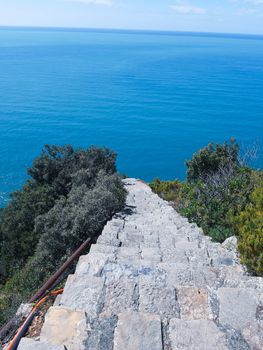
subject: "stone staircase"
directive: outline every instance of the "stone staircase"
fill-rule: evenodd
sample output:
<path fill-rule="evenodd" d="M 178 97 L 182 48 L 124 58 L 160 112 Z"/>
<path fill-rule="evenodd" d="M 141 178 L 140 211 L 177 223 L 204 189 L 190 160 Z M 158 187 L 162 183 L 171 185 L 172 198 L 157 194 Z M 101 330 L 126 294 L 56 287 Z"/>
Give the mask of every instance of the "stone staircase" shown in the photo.
<path fill-rule="evenodd" d="M 124 211 L 115 216 L 105 227 L 102 234 L 91 248 L 90 253 L 80 258 L 74 275 L 68 277 L 63 295 L 57 298 L 54 306 L 49 309 L 38 341 L 25 338 L 20 343 L 19 350 L 159 350 L 188 350 L 263 349 L 263 278 L 249 277 L 240 264 L 231 240 L 221 244 L 212 243 L 195 224 L 190 223 L 182 217 L 166 202 L 153 193 L 150 188 L 139 180 L 125 179 L 125 185 L 128 191 L 127 205 Z"/>

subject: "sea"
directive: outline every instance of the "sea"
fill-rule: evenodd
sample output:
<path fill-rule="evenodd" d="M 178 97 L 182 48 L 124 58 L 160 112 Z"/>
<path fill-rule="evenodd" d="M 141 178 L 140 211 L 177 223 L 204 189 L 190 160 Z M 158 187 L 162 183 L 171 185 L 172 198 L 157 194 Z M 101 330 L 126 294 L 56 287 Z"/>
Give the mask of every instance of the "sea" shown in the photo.
<path fill-rule="evenodd" d="M 259 151 L 251 166 L 262 169 L 263 157 L 260 147 L 263 137 L 263 36 L 170 32 L 43 28 L 15 28 L 1 27 L 0 32 L 0 206 L 6 205 L 10 192 L 19 189 L 27 177 L 27 169 L 45 144 L 65 145 L 70 143 L 76 147 L 107 146 L 118 153 L 118 170 L 123 174 L 149 181 L 157 177 L 163 179 L 185 179 L 185 161 L 191 158 L 193 153 L 211 142 L 222 142 L 234 137 L 245 151 L 256 143 Z"/>

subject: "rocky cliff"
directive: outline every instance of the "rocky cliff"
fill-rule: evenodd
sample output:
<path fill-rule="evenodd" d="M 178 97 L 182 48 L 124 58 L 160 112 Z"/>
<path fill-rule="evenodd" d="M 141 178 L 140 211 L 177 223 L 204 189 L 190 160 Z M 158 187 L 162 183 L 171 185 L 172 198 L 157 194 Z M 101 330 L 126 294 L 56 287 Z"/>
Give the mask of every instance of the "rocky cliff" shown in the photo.
<path fill-rule="evenodd" d="M 231 240 L 222 245 L 211 242 L 198 227 L 176 213 L 172 207 L 153 193 L 148 186 L 135 179 L 125 179 L 125 185 L 128 191 L 127 205 L 124 211 L 115 216 L 105 227 L 96 244 L 92 246 L 89 254 L 80 258 L 74 275 L 69 275 L 63 294 L 48 311 L 39 341 L 23 338 L 18 350 L 65 350 L 184 350 L 263 349 L 263 278 L 249 277 L 240 264 Z"/>

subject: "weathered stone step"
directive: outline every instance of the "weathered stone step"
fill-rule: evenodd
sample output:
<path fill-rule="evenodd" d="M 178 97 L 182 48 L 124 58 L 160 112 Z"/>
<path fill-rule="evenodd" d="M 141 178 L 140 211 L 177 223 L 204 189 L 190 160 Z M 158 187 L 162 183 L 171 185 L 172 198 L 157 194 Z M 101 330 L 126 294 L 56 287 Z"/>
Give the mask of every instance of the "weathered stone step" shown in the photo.
<path fill-rule="evenodd" d="M 32 339 L 27 338 L 23 338 L 20 343 L 18 347 L 18 350 L 65 350 L 65 349 L 64 345 L 53 345 L 49 343 L 45 342 L 35 341 Z"/>
<path fill-rule="evenodd" d="M 218 299 L 219 309 L 219 321 L 221 325 L 230 326 L 237 330 L 241 330 L 247 326 L 248 324 L 257 323 L 257 321 L 263 322 L 263 292 L 258 292 L 253 289 L 237 288 L 220 288 L 216 293 Z"/>
<path fill-rule="evenodd" d="M 115 262 L 116 258 L 116 253 L 112 253 L 106 254 L 104 253 L 91 251 L 88 255 L 82 256 L 81 256 L 77 265 L 76 268 L 75 274 L 80 275 L 86 275 L 95 276 L 99 277 L 103 268 L 107 263 L 111 262 Z"/>
<path fill-rule="evenodd" d="M 162 342 L 162 338 L 161 321 L 159 316 L 133 312 L 125 312 L 118 315 L 118 321 L 117 326 L 114 337 L 114 350 L 163 350 Z"/>
<path fill-rule="evenodd" d="M 73 311 L 75 310 L 59 307 L 51 307 L 45 317 L 45 322 L 41 331 L 40 340 L 42 342 L 51 344 L 54 346 L 58 346 L 62 344 L 69 350 L 79 350 L 84 349 L 84 342 L 87 337 L 86 315 L 84 311 Z"/>
<path fill-rule="evenodd" d="M 60 305 L 63 307 L 73 309 L 71 310 L 83 311 L 87 312 L 91 316 L 96 316 L 100 311 L 100 300 L 103 291 L 105 279 L 104 277 L 94 277 L 90 276 L 87 278 L 75 274 L 68 277 L 60 302 Z"/>
<path fill-rule="evenodd" d="M 221 331 L 219 329 L 213 321 L 205 320 L 199 320 L 185 321 L 178 319 L 171 319 L 169 326 L 169 336 L 171 343 L 171 349 L 174 350 L 226 350 L 231 349 L 228 347 L 226 335 Z M 243 348 L 236 348 L 239 349 L 241 350 Z"/>

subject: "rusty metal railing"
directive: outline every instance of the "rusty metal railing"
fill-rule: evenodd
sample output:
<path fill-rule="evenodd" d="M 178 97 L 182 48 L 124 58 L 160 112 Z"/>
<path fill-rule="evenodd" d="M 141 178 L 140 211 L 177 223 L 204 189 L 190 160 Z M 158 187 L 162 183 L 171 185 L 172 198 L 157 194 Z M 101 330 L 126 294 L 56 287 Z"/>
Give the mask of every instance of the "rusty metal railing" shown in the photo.
<path fill-rule="evenodd" d="M 67 260 L 44 284 L 31 298 L 28 303 L 34 303 L 41 300 L 45 299 L 48 295 L 52 295 L 52 289 L 54 289 L 56 284 L 59 279 L 68 268 L 72 266 L 74 262 L 92 242 L 97 235 L 97 234 L 90 237 L 83 243 L 81 245 Z M 7 349 L 12 350 L 16 350 L 20 340 L 26 332 L 30 325 L 33 319 L 35 312 L 32 311 L 36 311 L 35 306 L 27 319 L 19 330 L 19 336 L 15 335 L 16 341 L 13 342 L 14 338 Z M 4 339 L 12 328 L 17 325 L 17 317 L 13 317 L 9 322 L 0 329 L 0 341 Z"/>

